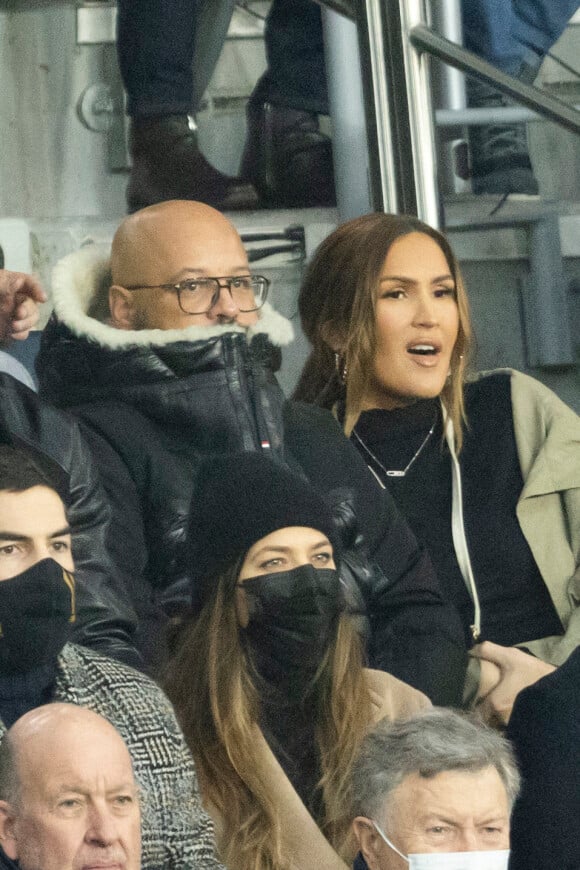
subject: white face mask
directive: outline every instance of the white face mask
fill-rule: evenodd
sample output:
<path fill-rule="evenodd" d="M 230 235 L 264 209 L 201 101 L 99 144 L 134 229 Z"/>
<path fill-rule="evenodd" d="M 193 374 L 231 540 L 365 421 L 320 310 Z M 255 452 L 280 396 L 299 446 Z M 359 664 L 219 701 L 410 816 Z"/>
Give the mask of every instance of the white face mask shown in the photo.
<path fill-rule="evenodd" d="M 509 850 L 499 850 L 441 853 L 412 853 L 407 856 L 403 855 L 386 836 L 377 823 L 373 821 L 375 828 L 387 845 L 409 864 L 410 870 L 508 870 Z"/>

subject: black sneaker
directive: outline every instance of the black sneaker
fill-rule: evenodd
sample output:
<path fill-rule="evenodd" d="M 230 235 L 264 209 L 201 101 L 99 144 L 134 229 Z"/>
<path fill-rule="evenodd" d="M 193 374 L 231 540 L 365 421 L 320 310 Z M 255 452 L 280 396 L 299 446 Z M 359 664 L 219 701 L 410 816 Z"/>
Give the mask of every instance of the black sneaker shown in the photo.
<path fill-rule="evenodd" d="M 504 194 L 513 193 L 537 195 L 539 188 L 531 164 L 528 149 L 526 123 L 516 124 L 492 124 L 470 128 L 469 135 L 471 162 L 472 186 L 474 194 Z M 493 108 L 511 105 L 509 100 L 485 83 L 468 80 L 467 89 L 469 106 L 476 108 Z"/>

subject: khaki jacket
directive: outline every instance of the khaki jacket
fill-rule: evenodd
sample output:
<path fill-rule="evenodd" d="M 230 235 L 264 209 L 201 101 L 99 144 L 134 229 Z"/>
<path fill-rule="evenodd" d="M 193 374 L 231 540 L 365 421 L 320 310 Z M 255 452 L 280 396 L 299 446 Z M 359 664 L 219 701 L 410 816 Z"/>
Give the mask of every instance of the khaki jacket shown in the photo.
<path fill-rule="evenodd" d="M 386 672 L 365 668 L 364 673 L 370 693 L 373 710 L 373 725 L 384 719 L 391 721 L 409 718 L 421 710 L 431 706 L 431 702 L 425 695 Z"/>
<path fill-rule="evenodd" d="M 521 372 L 511 371 L 511 388 L 515 436 L 524 485 L 517 507 L 518 520 L 565 629 L 565 635 L 542 638 L 525 644 L 537 657 L 559 666 L 580 643 L 580 417 L 543 384 Z"/>
<path fill-rule="evenodd" d="M 282 832 L 283 846 L 287 859 L 283 870 L 349 870 L 357 850 L 353 839 L 351 855 L 347 864 L 337 853 L 326 838 L 306 808 L 269 747 L 260 729 L 256 726 L 255 740 L 256 756 L 256 775 L 262 786 L 269 791 L 273 799 L 282 810 Z M 367 681 L 373 710 L 373 725 L 386 718 L 392 720 L 409 717 L 430 705 L 428 698 L 420 692 L 389 674 L 375 670 L 365 669 L 364 676 Z M 214 807 L 208 806 L 208 810 L 214 819 L 218 845 L 223 833 L 223 824 Z"/>

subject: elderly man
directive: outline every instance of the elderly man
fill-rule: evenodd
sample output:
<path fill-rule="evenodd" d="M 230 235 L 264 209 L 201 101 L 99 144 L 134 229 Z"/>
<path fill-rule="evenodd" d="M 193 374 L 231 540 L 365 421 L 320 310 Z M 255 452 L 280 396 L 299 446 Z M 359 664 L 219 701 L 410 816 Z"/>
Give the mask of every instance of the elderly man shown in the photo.
<path fill-rule="evenodd" d="M 459 703 L 466 669 L 465 648 L 456 614 L 443 603 L 427 556 L 420 550 L 389 496 L 378 491 L 360 458 L 328 412 L 286 401 L 274 375 L 280 346 L 291 339 L 290 324 L 266 304 L 267 279 L 251 275 L 241 239 L 232 224 L 217 211 L 201 203 L 174 201 L 147 208 L 125 220 L 115 235 L 110 258 L 86 249 L 64 260 L 55 270 L 53 291 L 56 315 L 45 331 L 37 366 L 43 396 L 82 418 L 109 496 L 116 502 L 116 550 L 134 569 L 144 567 L 149 594 L 162 620 L 185 611 L 190 599 L 184 543 L 186 521 L 196 470 L 204 454 L 242 450 L 265 450 L 303 475 L 327 498 L 342 526 L 352 589 L 371 619 L 370 663 L 389 670 L 441 703 Z M 145 626 L 150 602 L 140 590 L 133 595 Z M 160 631 L 146 627 L 142 634 L 154 639 Z M 109 307 L 102 305 L 108 291 Z"/>
<path fill-rule="evenodd" d="M 0 738 L 19 717 L 48 702 L 58 701 L 82 705 L 105 717 L 122 734 L 132 758 L 136 780 L 143 791 L 143 870 L 189 870 L 194 867 L 219 868 L 214 852 L 212 824 L 201 807 L 193 763 L 168 700 L 154 683 L 138 672 L 92 650 L 75 645 L 69 639 L 76 616 L 76 599 L 70 529 L 63 503 L 55 484 L 28 454 L 20 448 L 0 446 Z M 85 749 L 88 753 L 91 743 L 87 737 Z"/>
<path fill-rule="evenodd" d="M 17 721 L 5 736 L 0 748 L 0 839 L 4 856 L 0 855 L 0 866 L 28 870 L 79 870 L 83 868 L 115 868 L 119 870 L 139 870 L 141 845 L 139 790 L 133 773 L 130 755 L 118 731 L 104 718 L 85 708 L 69 704 L 56 703 L 34 709 Z"/>
<path fill-rule="evenodd" d="M 507 870 L 509 853 L 510 812 L 519 789 L 519 775 L 509 743 L 496 732 L 453 711 L 434 709 L 394 725 L 382 724 L 367 737 L 353 771 L 352 796 L 355 834 L 362 854 L 356 867 L 374 870 L 393 870 L 439 868 L 447 870 Z"/>

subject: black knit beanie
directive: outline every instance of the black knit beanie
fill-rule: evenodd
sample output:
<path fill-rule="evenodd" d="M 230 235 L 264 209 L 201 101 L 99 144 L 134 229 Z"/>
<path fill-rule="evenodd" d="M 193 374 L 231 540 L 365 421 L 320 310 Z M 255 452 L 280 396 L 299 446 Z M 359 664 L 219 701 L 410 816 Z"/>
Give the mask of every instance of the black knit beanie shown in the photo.
<path fill-rule="evenodd" d="M 340 538 L 329 508 L 323 499 L 310 484 L 270 457 L 258 451 L 220 455 L 206 460 L 201 466 L 194 484 L 188 527 L 188 570 L 192 585 L 192 607 L 197 613 L 203 606 L 210 595 L 212 578 L 232 564 L 233 560 L 244 556 L 255 543 L 272 532 L 290 526 L 300 526 L 314 528 L 327 536 L 333 547 L 336 561 L 340 553 Z"/>

